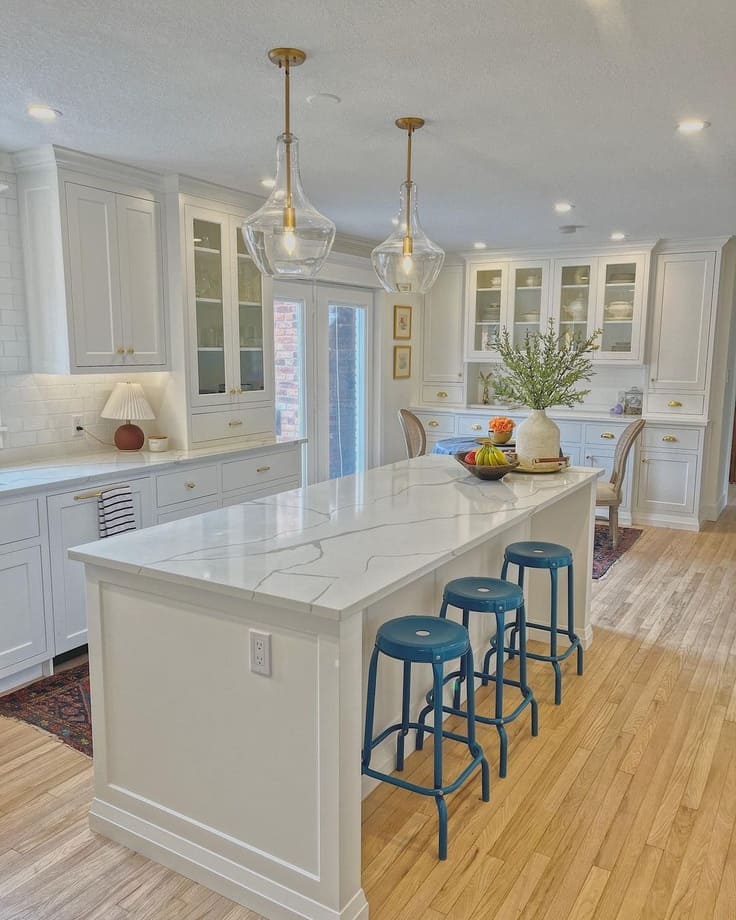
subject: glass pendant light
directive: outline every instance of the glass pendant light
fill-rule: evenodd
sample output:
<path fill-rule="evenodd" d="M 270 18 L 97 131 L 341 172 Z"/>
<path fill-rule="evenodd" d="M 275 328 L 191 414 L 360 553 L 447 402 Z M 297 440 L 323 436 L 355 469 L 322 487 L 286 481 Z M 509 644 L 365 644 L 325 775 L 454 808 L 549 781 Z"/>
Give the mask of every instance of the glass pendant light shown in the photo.
<path fill-rule="evenodd" d="M 268 52 L 269 59 L 285 71 L 285 120 L 284 131 L 277 139 L 277 163 L 275 185 L 266 203 L 243 222 L 242 227 L 245 240 L 249 251 L 259 269 L 268 276 L 294 279 L 315 277 L 334 244 L 335 224 L 315 209 L 305 195 L 300 178 L 298 156 L 298 140 L 290 131 L 290 69 L 303 63 L 306 58 L 305 52 L 291 48 L 275 48 Z"/>
<path fill-rule="evenodd" d="M 401 188 L 400 211 L 397 229 L 381 244 L 372 251 L 371 259 L 375 271 L 384 289 L 391 293 L 426 293 L 431 289 L 441 269 L 445 255 L 444 251 L 427 237 L 419 222 L 416 187 L 411 178 L 412 134 L 424 125 L 424 119 L 416 117 L 397 118 L 396 126 L 407 132 L 407 177 Z"/>

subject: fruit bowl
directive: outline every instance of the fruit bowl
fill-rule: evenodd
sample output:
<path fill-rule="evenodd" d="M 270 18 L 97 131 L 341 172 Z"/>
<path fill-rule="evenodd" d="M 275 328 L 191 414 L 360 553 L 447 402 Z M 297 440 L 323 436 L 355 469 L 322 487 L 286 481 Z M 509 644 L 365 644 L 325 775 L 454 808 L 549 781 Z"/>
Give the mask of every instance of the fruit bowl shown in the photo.
<path fill-rule="evenodd" d="M 468 451 L 462 451 L 454 454 L 455 460 L 468 471 L 480 479 L 485 480 L 500 480 L 507 474 L 515 469 L 519 464 L 515 458 L 505 465 L 491 466 L 481 466 L 465 463 L 464 459 Z"/>

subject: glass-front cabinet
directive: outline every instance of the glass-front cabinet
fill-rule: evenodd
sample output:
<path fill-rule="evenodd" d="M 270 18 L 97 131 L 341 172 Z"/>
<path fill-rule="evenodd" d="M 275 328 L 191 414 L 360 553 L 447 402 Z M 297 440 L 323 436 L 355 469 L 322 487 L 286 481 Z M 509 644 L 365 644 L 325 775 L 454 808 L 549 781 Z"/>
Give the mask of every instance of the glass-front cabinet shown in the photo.
<path fill-rule="evenodd" d="M 194 405 L 213 406 L 267 401 L 271 385 L 268 371 L 271 351 L 271 280 L 263 278 L 248 254 L 240 227 L 242 217 L 187 205 L 186 210 L 186 243 L 188 251 L 188 282 L 190 305 L 190 335 L 193 366 L 192 399 Z"/>
<path fill-rule="evenodd" d="M 468 357 L 474 356 L 486 360 L 494 354 L 493 345 L 500 332 L 506 296 L 507 269 L 504 264 L 488 265 L 472 266 L 467 291 L 470 299 L 468 315 L 466 350 Z"/>
<path fill-rule="evenodd" d="M 510 263 L 512 284 L 509 321 L 505 324 L 510 331 L 514 345 L 523 345 L 527 336 L 537 334 L 546 327 L 548 316 L 548 263 Z"/>
<path fill-rule="evenodd" d="M 553 314 L 560 334 L 587 338 L 593 331 L 596 311 L 595 307 L 597 263 L 596 259 L 570 261 L 557 260 L 555 264 L 554 301 Z"/>
<path fill-rule="evenodd" d="M 620 256 L 613 258 L 600 258 L 598 266 L 598 285 L 596 328 L 601 329 L 600 348 L 596 354 L 596 360 L 633 362 L 640 363 L 642 358 L 644 283 L 646 256 L 637 254 L 629 256 Z"/>

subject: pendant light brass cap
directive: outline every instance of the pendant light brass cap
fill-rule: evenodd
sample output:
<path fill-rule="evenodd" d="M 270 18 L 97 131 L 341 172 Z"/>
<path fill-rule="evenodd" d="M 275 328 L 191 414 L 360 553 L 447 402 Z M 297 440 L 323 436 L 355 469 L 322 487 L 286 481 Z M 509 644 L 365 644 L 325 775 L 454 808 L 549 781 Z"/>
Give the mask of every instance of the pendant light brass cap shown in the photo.
<path fill-rule="evenodd" d="M 280 67 L 284 67 L 288 63 L 291 68 L 303 64 L 307 56 L 305 52 L 299 49 L 284 47 L 272 48 L 268 53 L 269 60 Z"/>
<path fill-rule="evenodd" d="M 403 117 L 399 118 L 395 121 L 395 125 L 401 130 L 408 131 L 412 131 L 417 130 L 425 125 L 425 120 L 420 117 L 413 117 Z"/>

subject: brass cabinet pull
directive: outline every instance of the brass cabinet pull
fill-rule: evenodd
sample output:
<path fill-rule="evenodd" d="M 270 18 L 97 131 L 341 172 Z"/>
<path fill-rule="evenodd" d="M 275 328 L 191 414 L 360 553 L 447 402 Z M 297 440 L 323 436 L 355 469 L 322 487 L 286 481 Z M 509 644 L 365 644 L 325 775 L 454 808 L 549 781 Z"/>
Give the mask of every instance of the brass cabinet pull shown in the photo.
<path fill-rule="evenodd" d="M 435 420 L 431 420 L 427 422 L 428 426 L 433 428 L 438 427 L 440 423 Z"/>
<path fill-rule="evenodd" d="M 126 353 L 131 355 L 135 353 L 135 349 L 133 347 L 129 347 L 126 349 Z"/>
<path fill-rule="evenodd" d="M 235 427 L 240 426 L 243 424 L 242 420 L 232 420 L 228 422 L 228 426 L 231 427 Z"/>
<path fill-rule="evenodd" d="M 237 391 L 235 388 L 230 388 L 229 393 L 229 395 L 236 395 Z"/>
<path fill-rule="evenodd" d="M 243 393 L 243 392 L 242 388 L 236 388 L 236 393 L 239 395 Z"/>
<path fill-rule="evenodd" d="M 478 431 L 482 429 L 482 425 L 478 424 L 475 424 L 471 426 L 471 430 L 476 431 Z"/>
<path fill-rule="evenodd" d="M 438 398 L 447 398 L 448 396 L 447 392 L 443 391 L 438 391 L 436 395 L 437 395 Z"/>
<path fill-rule="evenodd" d="M 124 346 L 120 346 L 116 348 L 116 353 L 119 354 L 125 354 L 125 348 Z"/>
<path fill-rule="evenodd" d="M 662 441 L 665 442 L 677 442 L 677 437 L 670 435 L 666 435 L 662 437 Z"/>
<path fill-rule="evenodd" d="M 100 497 L 102 493 L 101 491 L 92 491 L 73 496 L 73 501 L 81 501 Z"/>
<path fill-rule="evenodd" d="M 185 487 L 190 490 L 194 489 L 196 487 L 196 483 L 192 481 L 188 481 L 184 483 Z"/>
<path fill-rule="evenodd" d="M 610 432 L 605 432 L 601 433 L 600 437 L 604 439 L 613 439 L 615 438 L 615 434 Z"/>
<path fill-rule="evenodd" d="M 682 402 L 681 402 L 677 400 L 672 400 L 667 403 L 668 408 L 669 407 L 682 407 Z"/>
<path fill-rule="evenodd" d="M 271 467 L 269 466 L 264 466 L 256 469 L 256 472 L 259 473 L 270 471 Z"/>

